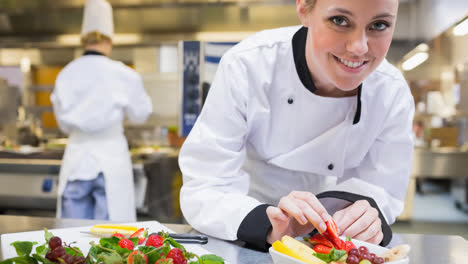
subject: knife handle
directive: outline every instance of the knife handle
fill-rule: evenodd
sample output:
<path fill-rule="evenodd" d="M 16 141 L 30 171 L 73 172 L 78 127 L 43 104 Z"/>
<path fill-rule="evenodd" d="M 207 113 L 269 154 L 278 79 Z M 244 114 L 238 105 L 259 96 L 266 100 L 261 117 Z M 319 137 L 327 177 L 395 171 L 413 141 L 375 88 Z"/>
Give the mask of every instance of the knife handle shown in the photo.
<path fill-rule="evenodd" d="M 180 243 L 195 244 L 204 244 L 208 243 L 208 237 L 205 235 L 182 234 L 181 234 L 169 234 L 169 237 L 173 238 L 175 240 Z M 148 236 L 154 235 L 158 235 L 158 233 L 152 233 Z"/>

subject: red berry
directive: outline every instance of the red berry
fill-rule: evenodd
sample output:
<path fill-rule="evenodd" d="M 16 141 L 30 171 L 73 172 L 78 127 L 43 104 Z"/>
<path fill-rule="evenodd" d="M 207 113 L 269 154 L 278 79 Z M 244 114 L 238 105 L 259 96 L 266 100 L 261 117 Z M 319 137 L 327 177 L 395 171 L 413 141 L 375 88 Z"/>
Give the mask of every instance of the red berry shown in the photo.
<path fill-rule="evenodd" d="M 157 248 L 163 245 L 164 240 L 161 236 L 157 235 L 151 235 L 147 240 L 145 244 L 145 246 L 152 246 Z"/>
<path fill-rule="evenodd" d="M 117 232 L 111 235 L 113 236 L 110 237 L 124 238 L 126 237 L 122 234 Z"/>
<path fill-rule="evenodd" d="M 131 252 L 128 257 L 127 260 L 127 264 L 133 264 L 134 262 L 134 258 L 136 258 L 135 255 L 140 255 L 138 256 L 144 257 L 145 261 L 145 263 L 148 263 L 148 259 L 146 255 L 140 251 L 134 250 L 136 251 Z"/>
<path fill-rule="evenodd" d="M 348 253 L 348 255 L 354 255 L 358 257 L 360 256 L 358 249 L 354 248 L 352 249 L 350 249 Z"/>
<path fill-rule="evenodd" d="M 86 258 L 81 256 L 74 256 L 73 259 L 73 264 L 84 264 L 86 262 Z"/>
<path fill-rule="evenodd" d="M 369 252 L 367 247 L 363 246 L 361 246 L 359 247 L 359 251 L 362 255 L 364 253 L 368 253 Z"/>
<path fill-rule="evenodd" d="M 62 242 L 60 238 L 56 236 L 55 236 L 49 239 L 49 247 L 52 251 L 53 250 L 58 247 L 62 245 Z"/>
<path fill-rule="evenodd" d="M 359 258 L 355 255 L 349 255 L 347 258 L 346 263 L 349 264 L 358 264 L 359 262 Z"/>
<path fill-rule="evenodd" d="M 45 256 L 46 259 L 53 261 L 54 260 L 52 255 L 52 251 L 48 251 Z"/>
<path fill-rule="evenodd" d="M 66 254 L 65 250 L 62 246 L 58 246 L 60 247 L 56 247 L 53 251 L 52 249 L 52 256 L 53 260 L 58 260 L 59 257 L 61 257 Z"/>
<path fill-rule="evenodd" d="M 381 264 L 385 262 L 385 260 L 384 259 L 380 257 L 376 257 L 373 262 L 375 264 Z"/>
<path fill-rule="evenodd" d="M 174 263 L 175 264 L 186 264 L 187 262 L 187 261 L 184 256 L 182 250 L 177 248 L 174 248 L 170 250 L 166 257 L 168 258 L 172 258 Z"/>
<path fill-rule="evenodd" d="M 65 255 L 61 257 L 64 262 L 68 264 L 69 262 L 70 264 L 74 262 L 74 257 L 68 254 L 65 254 Z"/>
<path fill-rule="evenodd" d="M 369 253 L 363 253 L 361 256 L 362 259 L 371 260 L 370 257 Z"/>
<path fill-rule="evenodd" d="M 126 239 L 121 239 L 118 244 L 121 248 L 126 248 L 130 250 L 133 250 L 135 245 L 133 243 L 131 240 L 124 238 Z"/>

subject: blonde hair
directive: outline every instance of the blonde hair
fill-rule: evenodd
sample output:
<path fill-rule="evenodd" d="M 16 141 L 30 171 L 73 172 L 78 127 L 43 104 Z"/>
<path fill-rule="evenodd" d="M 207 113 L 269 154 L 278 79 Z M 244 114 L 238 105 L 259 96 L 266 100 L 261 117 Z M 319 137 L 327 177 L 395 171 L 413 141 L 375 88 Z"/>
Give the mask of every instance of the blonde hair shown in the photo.
<path fill-rule="evenodd" d="M 305 2 L 306 7 L 307 11 L 310 11 L 313 7 L 315 4 L 317 0 L 304 0 Z"/>
<path fill-rule="evenodd" d="M 81 37 L 81 44 L 85 47 L 89 45 L 94 45 L 99 44 L 103 42 L 112 42 L 111 38 L 97 31 L 92 31 L 94 32 L 90 32 L 85 35 Z"/>

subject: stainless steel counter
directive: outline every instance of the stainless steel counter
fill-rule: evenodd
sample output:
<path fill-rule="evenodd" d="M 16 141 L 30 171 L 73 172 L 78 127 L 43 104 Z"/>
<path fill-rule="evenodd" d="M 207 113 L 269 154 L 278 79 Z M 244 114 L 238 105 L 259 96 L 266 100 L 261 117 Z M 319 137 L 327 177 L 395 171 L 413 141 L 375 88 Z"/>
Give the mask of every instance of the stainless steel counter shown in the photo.
<path fill-rule="evenodd" d="M 462 151 L 457 148 L 440 148 L 436 149 L 420 148 L 414 148 L 413 164 L 411 174 L 413 178 L 442 178 L 446 179 L 451 178 L 468 178 L 468 151 Z"/>
<path fill-rule="evenodd" d="M 47 152 L 43 152 L 28 154 L 22 154 L 11 152 L 0 151 L 0 210 L 13 209 L 26 209 L 55 210 L 57 197 L 58 179 L 63 151 Z M 167 154 L 151 153 L 140 154 L 132 155 L 135 189 L 135 199 L 137 209 L 143 212 L 148 211 L 145 204 L 147 179 L 144 172 L 143 163 L 158 157 L 168 156 Z"/>
<path fill-rule="evenodd" d="M 408 243 L 412 249 L 410 255 L 411 263 L 422 264 L 461 264 L 468 263 L 468 241 L 458 236 L 425 235 L 417 234 L 394 234 L 394 238 L 391 244 L 395 245 L 403 243 Z M 103 221 L 64 219 L 47 218 L 14 216 L 6 216 L 0 215 L 0 234 L 38 230 L 45 228 L 51 229 L 55 228 L 74 227 L 92 225 Z M 208 244 L 201 246 L 209 251 L 222 257 L 230 263 L 253 264 L 255 263 L 268 264 L 274 263 L 268 253 L 260 252 L 243 247 L 241 242 L 229 242 L 210 237 Z M 179 233 L 186 233 L 184 232 L 198 233 L 187 225 L 164 224 L 169 228 Z"/>

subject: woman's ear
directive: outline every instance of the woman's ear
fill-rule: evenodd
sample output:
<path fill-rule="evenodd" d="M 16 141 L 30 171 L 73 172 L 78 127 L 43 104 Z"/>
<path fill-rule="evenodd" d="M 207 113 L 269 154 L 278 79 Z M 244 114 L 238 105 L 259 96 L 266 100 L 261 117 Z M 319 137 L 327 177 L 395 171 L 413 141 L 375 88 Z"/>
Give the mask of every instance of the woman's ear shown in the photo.
<path fill-rule="evenodd" d="M 296 8 L 298 17 L 304 27 L 308 27 L 308 17 L 309 11 L 306 6 L 305 0 L 296 0 Z"/>

